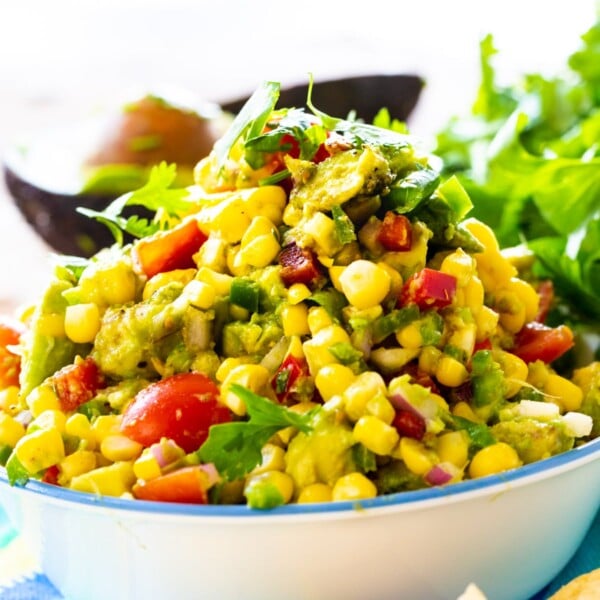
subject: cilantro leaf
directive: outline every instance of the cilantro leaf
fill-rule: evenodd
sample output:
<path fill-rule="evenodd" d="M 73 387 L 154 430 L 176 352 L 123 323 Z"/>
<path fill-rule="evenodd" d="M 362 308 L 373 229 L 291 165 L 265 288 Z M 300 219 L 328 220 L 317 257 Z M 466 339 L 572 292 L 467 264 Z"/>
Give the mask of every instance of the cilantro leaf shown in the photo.
<path fill-rule="evenodd" d="M 151 169 L 147 183 L 137 190 L 123 195 L 116 199 L 102 211 L 96 211 L 80 207 L 76 208 L 78 212 L 105 224 L 109 228 L 119 246 L 123 244 L 123 231 L 138 238 L 155 233 L 159 228 L 158 223 L 152 222 L 147 219 L 134 216 L 127 218 L 121 215 L 126 206 L 140 206 L 154 212 L 162 209 L 170 215 L 179 215 L 187 213 L 190 209 L 192 204 L 188 190 L 184 188 L 170 189 L 176 178 L 176 165 L 163 162 Z"/>
<path fill-rule="evenodd" d="M 266 81 L 255 91 L 237 115 L 228 130 L 214 146 L 218 166 L 222 167 L 225 163 L 232 148 L 242 135 L 246 134 L 247 139 L 253 139 L 261 134 L 267 121 L 279 98 L 280 84 L 275 82 Z"/>
<path fill-rule="evenodd" d="M 249 420 L 214 425 L 210 428 L 208 437 L 197 453 L 201 461 L 213 463 L 221 475 L 230 481 L 242 478 L 262 461 L 262 448 L 276 432 L 291 425 L 306 433 L 310 432 L 314 410 L 304 415 L 295 413 L 237 384 L 232 384 L 231 389 L 245 403 Z"/>

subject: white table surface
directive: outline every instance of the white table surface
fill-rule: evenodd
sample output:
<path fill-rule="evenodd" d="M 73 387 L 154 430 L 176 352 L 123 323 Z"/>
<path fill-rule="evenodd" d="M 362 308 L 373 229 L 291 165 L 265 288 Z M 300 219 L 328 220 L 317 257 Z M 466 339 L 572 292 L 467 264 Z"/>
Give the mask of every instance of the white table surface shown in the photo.
<path fill-rule="evenodd" d="M 414 133 L 428 136 L 471 101 L 478 81 L 478 41 L 487 32 L 493 33 L 500 52 L 498 60 L 501 76 L 510 79 L 515 73 L 537 71 L 556 72 L 579 42 L 579 37 L 595 20 L 595 1 L 579 0 L 568 5 L 552 0 L 454 1 L 436 0 L 303 1 L 267 0 L 171 0 L 0 0 L 0 153 L 23 133 L 86 116 L 134 90 L 170 84 L 186 87 L 210 100 L 228 99 L 253 90 L 264 78 L 283 82 L 305 82 L 310 71 L 317 78 L 356 74 L 396 72 L 419 73 L 428 83 L 409 125 Z M 48 277 L 48 249 L 32 232 L 12 204 L 5 190 L 0 187 L 0 314 L 34 299 Z"/>

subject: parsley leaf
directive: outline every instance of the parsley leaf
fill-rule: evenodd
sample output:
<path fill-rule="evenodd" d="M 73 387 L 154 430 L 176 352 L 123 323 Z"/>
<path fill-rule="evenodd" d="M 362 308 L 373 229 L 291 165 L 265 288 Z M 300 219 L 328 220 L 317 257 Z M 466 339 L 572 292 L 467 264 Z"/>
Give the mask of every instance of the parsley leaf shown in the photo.
<path fill-rule="evenodd" d="M 208 437 L 197 453 L 201 461 L 213 463 L 221 475 L 230 482 L 241 478 L 262 462 L 262 448 L 276 432 L 291 425 L 306 433 L 310 432 L 314 410 L 302 416 L 257 394 L 237 384 L 232 384 L 231 389 L 245 403 L 249 420 L 214 425 L 210 428 Z"/>

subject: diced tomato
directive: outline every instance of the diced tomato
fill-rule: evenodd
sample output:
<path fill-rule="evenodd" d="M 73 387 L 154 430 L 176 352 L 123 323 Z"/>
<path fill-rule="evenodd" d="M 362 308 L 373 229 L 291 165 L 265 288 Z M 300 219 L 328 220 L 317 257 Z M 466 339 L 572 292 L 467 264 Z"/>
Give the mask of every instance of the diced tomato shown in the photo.
<path fill-rule="evenodd" d="M 452 275 L 428 268 L 424 268 L 409 278 L 405 283 L 401 291 L 398 303 L 402 306 L 409 304 L 415 304 L 421 309 L 442 308 L 448 306 L 453 302 L 456 292 L 456 278 Z"/>
<path fill-rule="evenodd" d="M 176 470 L 148 481 L 140 480 L 133 487 L 132 492 L 135 498 L 143 500 L 182 503 L 204 504 L 208 503 L 207 492 L 207 477 L 201 466 L 195 465 Z"/>
<path fill-rule="evenodd" d="M 8 347 L 19 345 L 20 337 L 26 329 L 18 322 L 14 322 L 5 318 L 0 318 L 0 389 L 19 384 L 20 363 L 20 356 L 11 351 Z"/>
<path fill-rule="evenodd" d="M 410 250 L 412 243 L 412 228 L 409 219 L 403 215 L 396 214 L 392 211 L 388 211 L 385 215 L 379 231 L 377 235 L 377 240 L 386 250 L 393 251 L 405 251 Z"/>
<path fill-rule="evenodd" d="M 566 325 L 562 325 L 555 328 L 549 327 L 537 322 L 532 322 L 527 324 L 519 331 L 515 337 L 515 346 L 511 351 L 527 363 L 533 362 L 539 360 L 549 363 L 557 359 L 574 346 L 573 334 L 570 328 Z"/>
<path fill-rule="evenodd" d="M 539 285 L 537 291 L 539 298 L 539 307 L 538 312 L 534 320 L 541 323 L 544 323 L 551 308 L 554 301 L 554 286 L 552 280 L 544 280 Z"/>
<path fill-rule="evenodd" d="M 208 238 L 199 228 L 196 220 L 191 219 L 180 224 L 170 230 L 158 233 L 151 237 L 142 239 L 135 244 L 132 250 L 132 256 L 137 267 L 149 278 L 159 273 L 177 269 L 183 269 L 195 267 L 193 256 Z"/>
<path fill-rule="evenodd" d="M 280 274 L 282 280 L 286 286 L 290 286 L 295 283 L 302 283 L 310 287 L 315 284 L 321 276 L 321 270 L 316 255 L 309 248 L 300 248 L 297 244 L 293 243 L 282 249 L 279 255 L 279 262 L 282 267 Z"/>
<path fill-rule="evenodd" d="M 490 339 L 488 338 L 487 338 L 483 340 L 475 343 L 473 353 L 474 355 L 477 351 L 484 350 L 492 350 L 492 344 Z"/>
<path fill-rule="evenodd" d="M 426 429 L 426 424 L 424 418 L 415 412 L 407 409 L 398 409 L 391 425 L 395 428 L 401 436 L 420 440 L 424 437 Z"/>
<path fill-rule="evenodd" d="M 180 373 L 151 384 L 139 392 L 125 410 L 121 426 L 122 433 L 133 440 L 147 447 L 160 441 L 163 437 L 171 439 L 186 452 L 196 451 L 206 439 L 211 425 L 231 421 L 231 413 L 229 409 L 218 402 L 219 390 L 213 381 L 202 373 Z"/>
<path fill-rule="evenodd" d="M 54 465 L 47 468 L 42 478 L 43 482 L 54 485 L 58 485 L 58 478 L 60 473 L 59 469 L 57 465 Z"/>
<path fill-rule="evenodd" d="M 105 387 L 105 380 L 96 363 L 90 356 L 83 360 L 74 364 L 65 366 L 52 376 L 51 380 L 54 390 L 58 397 L 62 412 L 70 412 L 75 410 L 79 406 L 90 400 L 97 394 L 98 390 Z"/>
<path fill-rule="evenodd" d="M 293 392 L 295 384 L 303 377 L 308 376 L 309 372 L 306 360 L 289 354 L 284 360 L 272 379 L 271 384 L 280 402 L 284 403 Z"/>

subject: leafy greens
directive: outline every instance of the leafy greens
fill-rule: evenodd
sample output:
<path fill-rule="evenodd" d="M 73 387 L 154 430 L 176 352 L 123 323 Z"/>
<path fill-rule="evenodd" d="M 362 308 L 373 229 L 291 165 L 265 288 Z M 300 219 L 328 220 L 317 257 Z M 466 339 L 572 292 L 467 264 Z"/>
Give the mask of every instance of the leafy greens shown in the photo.
<path fill-rule="evenodd" d="M 492 60 L 496 52 L 491 35 L 484 38 L 480 44 L 481 66 L 480 87 L 469 114 L 452 118 L 445 128 L 438 133 L 435 152 L 444 162 L 443 177 L 456 174 L 474 202 L 472 215 L 493 227 L 502 246 L 507 247 L 525 243 L 537 258 L 533 273 L 541 278 L 552 277 L 558 297 L 567 304 L 572 320 L 590 323 L 600 318 L 600 194 L 600 31 L 599 22 L 582 36 L 583 46 L 568 58 L 564 74 L 552 78 L 530 73 L 505 88 L 498 84 Z"/>

